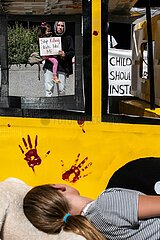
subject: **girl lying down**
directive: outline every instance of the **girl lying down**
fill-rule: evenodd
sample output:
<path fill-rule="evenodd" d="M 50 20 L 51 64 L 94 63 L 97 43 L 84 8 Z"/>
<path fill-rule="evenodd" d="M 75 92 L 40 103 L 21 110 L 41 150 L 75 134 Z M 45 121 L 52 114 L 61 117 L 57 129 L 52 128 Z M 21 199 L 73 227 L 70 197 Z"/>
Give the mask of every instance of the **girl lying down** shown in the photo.
<path fill-rule="evenodd" d="M 9 178 L 4 181 L 0 182 L 0 239 L 3 240 L 85 240 L 85 238 L 72 232 L 66 232 L 62 230 L 60 233 L 52 235 L 43 232 L 34 227 L 25 216 L 23 210 L 23 201 L 24 197 L 26 194 L 32 187 L 26 184 L 22 181 L 18 179 L 14 178 Z"/>
<path fill-rule="evenodd" d="M 23 206 L 24 212 L 26 216 L 35 227 L 46 233 L 52 234 L 59 233 L 61 230 L 74 232 L 84 237 L 88 240 L 101 240 L 105 239 L 112 240 L 128 239 L 133 240 L 160 240 L 160 196 L 152 196 L 146 195 L 140 192 L 121 188 L 110 188 L 101 193 L 99 197 L 95 200 L 80 195 L 80 193 L 75 188 L 62 184 L 47 184 L 32 188 L 25 196 Z"/>

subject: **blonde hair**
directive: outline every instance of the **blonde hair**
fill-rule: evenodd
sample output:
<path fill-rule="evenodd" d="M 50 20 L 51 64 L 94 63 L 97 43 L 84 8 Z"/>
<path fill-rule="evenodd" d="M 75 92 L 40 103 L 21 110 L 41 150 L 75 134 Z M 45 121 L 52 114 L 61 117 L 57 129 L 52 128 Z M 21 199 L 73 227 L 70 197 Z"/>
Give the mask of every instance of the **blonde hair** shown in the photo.
<path fill-rule="evenodd" d="M 26 216 L 33 225 L 37 228 L 42 231 L 50 234 L 54 234 L 59 233 L 62 229 L 65 231 L 70 231 L 83 236 L 88 240 L 103 240 L 105 239 L 101 234 L 87 219 L 87 218 L 81 215 L 69 215 L 66 221 L 64 221 L 64 216 L 70 212 L 70 207 L 68 202 L 66 198 L 52 185 L 46 184 L 48 185 L 43 185 L 32 188 L 25 196 L 23 206 L 24 212 Z"/>

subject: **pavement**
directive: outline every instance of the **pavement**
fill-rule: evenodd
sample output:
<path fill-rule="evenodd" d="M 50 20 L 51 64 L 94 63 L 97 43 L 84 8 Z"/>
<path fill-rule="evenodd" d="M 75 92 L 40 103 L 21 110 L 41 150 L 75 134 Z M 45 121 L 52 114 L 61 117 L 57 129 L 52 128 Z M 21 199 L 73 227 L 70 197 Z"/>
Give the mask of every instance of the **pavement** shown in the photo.
<path fill-rule="evenodd" d="M 36 65 L 30 66 L 29 64 L 26 66 L 22 65 L 19 67 L 13 64 L 9 70 L 9 95 L 12 96 L 34 97 L 45 97 L 44 75 L 42 70 L 42 66 L 41 64 L 40 79 L 39 81 L 38 76 L 38 65 Z M 66 94 L 64 95 L 74 95 L 75 93 L 75 75 L 74 73 L 68 77 L 66 80 Z M 54 91 L 54 96 L 58 96 L 57 89 L 55 86 Z M 74 66 L 73 69 L 74 71 Z"/>

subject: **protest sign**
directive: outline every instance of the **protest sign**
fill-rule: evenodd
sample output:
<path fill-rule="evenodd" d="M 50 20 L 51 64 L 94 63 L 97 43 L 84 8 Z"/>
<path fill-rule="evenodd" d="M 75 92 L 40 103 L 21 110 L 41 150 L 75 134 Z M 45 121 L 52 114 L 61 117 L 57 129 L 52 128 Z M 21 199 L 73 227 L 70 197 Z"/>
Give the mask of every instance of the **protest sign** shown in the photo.
<path fill-rule="evenodd" d="M 111 96 L 132 96 L 131 93 L 131 76 L 132 56 L 132 52 L 131 50 L 113 49 L 109 49 L 108 52 L 108 70 L 109 84 L 108 95 Z"/>
<path fill-rule="evenodd" d="M 61 50 L 62 49 L 61 44 L 61 37 L 50 37 L 46 38 L 39 38 L 40 54 L 40 56 L 58 55 L 59 50 Z"/>

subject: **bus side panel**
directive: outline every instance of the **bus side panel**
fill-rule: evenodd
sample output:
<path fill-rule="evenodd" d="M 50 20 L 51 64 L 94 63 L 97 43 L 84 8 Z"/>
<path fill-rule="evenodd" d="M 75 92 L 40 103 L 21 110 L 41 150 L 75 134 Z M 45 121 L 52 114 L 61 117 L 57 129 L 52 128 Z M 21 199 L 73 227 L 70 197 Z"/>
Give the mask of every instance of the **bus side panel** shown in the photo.
<path fill-rule="evenodd" d="M 47 183 L 55 183 L 59 182 L 76 186 L 84 194 L 94 198 L 106 187 L 109 180 L 115 171 L 127 163 L 139 158 L 160 157 L 160 141 L 159 126 L 135 125 L 119 124 L 101 123 L 100 121 L 88 122 L 80 122 L 68 120 L 31 119 L 11 118 L 1 117 L 0 136 L 1 173 L 0 178 L 1 181 L 9 177 L 15 177 L 20 179 L 31 185 Z"/>

